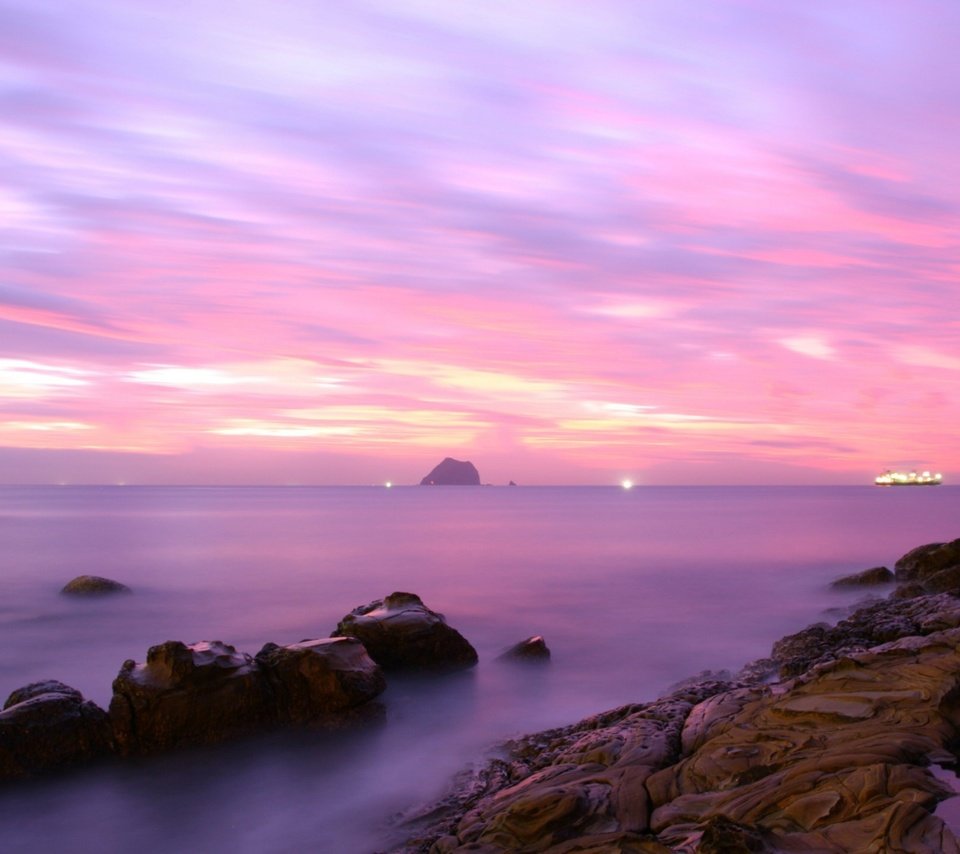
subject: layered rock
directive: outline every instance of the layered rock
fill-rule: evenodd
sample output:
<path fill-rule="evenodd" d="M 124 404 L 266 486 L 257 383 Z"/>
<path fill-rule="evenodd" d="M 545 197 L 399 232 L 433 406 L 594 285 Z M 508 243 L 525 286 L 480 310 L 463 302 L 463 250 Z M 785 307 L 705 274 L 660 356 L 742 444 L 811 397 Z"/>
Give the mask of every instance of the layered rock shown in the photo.
<path fill-rule="evenodd" d="M 396 592 L 386 597 L 355 609 L 338 623 L 333 636 L 357 637 L 364 645 L 371 658 L 386 670 L 454 670 L 473 666 L 478 659 L 475 649 L 460 633 L 447 624 L 444 616 L 427 608 L 416 594 Z"/>
<path fill-rule="evenodd" d="M 0 780 L 24 777 L 90 760 L 110 753 L 112 748 L 111 731 L 107 713 L 92 702 L 85 700 L 80 692 L 58 681 L 51 680 L 27 685 L 10 694 L 0 714 Z"/>
<path fill-rule="evenodd" d="M 462 461 L 447 457 L 436 466 L 421 480 L 420 485 L 480 485 L 480 478 L 477 468 L 469 461 Z"/>
<path fill-rule="evenodd" d="M 411 836 L 398 850 L 406 852 L 550 852 L 623 851 L 640 852 L 855 851 L 960 852 L 957 840 L 934 812 L 937 802 L 954 794 L 929 771 L 931 762 L 957 763 L 953 751 L 960 728 L 960 602 L 948 596 L 929 596 L 913 601 L 893 601 L 856 613 L 838 635 L 816 646 L 821 662 L 794 679 L 772 686 L 746 675 L 733 682 L 705 680 L 650 704 L 626 707 L 568 726 L 506 744 L 504 757 L 459 780 L 449 796 L 411 824 Z M 853 651 L 845 645 L 855 634 L 859 642 L 886 633 L 888 642 Z"/>
<path fill-rule="evenodd" d="M 98 576 L 88 575 L 82 575 L 74 578 L 61 589 L 61 594 L 75 597 L 98 596 L 119 593 L 129 593 L 133 591 L 127 586 L 114 580 Z"/>

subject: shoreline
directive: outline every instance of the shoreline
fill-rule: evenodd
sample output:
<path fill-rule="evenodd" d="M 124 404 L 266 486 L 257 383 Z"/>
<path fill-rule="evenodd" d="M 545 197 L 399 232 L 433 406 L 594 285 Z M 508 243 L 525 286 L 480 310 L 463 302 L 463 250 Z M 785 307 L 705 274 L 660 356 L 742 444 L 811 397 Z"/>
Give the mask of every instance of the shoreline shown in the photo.
<path fill-rule="evenodd" d="M 959 839 L 936 812 L 937 804 L 957 794 L 943 779 L 957 768 L 960 709 L 960 540 L 915 548 L 896 562 L 896 588 L 887 599 L 870 602 L 833 626 L 818 623 L 775 642 L 770 657 L 749 663 L 733 679 L 694 678 L 649 704 L 631 704 L 591 716 L 573 724 L 510 740 L 482 766 L 461 771 L 443 798 L 401 818 L 390 854 L 454 854 L 458 852 L 652 852 L 835 852 L 864 851 L 960 852 Z"/>

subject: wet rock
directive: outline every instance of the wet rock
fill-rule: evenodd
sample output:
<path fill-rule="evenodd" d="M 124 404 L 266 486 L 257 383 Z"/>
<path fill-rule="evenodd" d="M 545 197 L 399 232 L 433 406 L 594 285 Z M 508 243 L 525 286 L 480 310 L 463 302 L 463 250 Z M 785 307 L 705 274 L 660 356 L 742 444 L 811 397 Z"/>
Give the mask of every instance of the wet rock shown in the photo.
<path fill-rule="evenodd" d="M 542 636 L 532 636 L 519 642 L 505 651 L 497 657 L 498 661 L 543 662 L 550 660 L 551 654 Z"/>
<path fill-rule="evenodd" d="M 68 582 L 60 591 L 63 595 L 82 597 L 82 596 L 96 596 L 119 593 L 128 593 L 132 592 L 129 587 L 121 583 L 104 577 L 89 575 L 81 575 Z"/>
<path fill-rule="evenodd" d="M 321 724 L 326 726 L 342 722 L 345 714 L 366 704 L 384 691 L 386 684 L 381 668 L 370 658 L 361 641 L 351 637 L 336 637 L 328 639 L 308 640 L 285 646 L 266 644 L 254 658 L 268 681 L 275 699 L 275 709 L 279 723 L 302 725 Z"/>
<path fill-rule="evenodd" d="M 477 468 L 469 461 L 462 461 L 447 457 L 435 467 L 421 480 L 420 485 L 480 485 L 481 481 Z"/>
<path fill-rule="evenodd" d="M 111 731 L 107 713 L 92 702 L 84 700 L 82 693 L 58 681 L 51 680 L 27 685 L 11 693 L 0 713 L 0 780 L 20 778 L 83 762 L 109 754 L 112 749 Z"/>
<path fill-rule="evenodd" d="M 894 579 L 894 575 L 888 567 L 880 566 L 842 577 L 833 581 L 830 586 L 834 588 L 840 588 L 861 587 L 892 583 Z"/>
<path fill-rule="evenodd" d="M 476 651 L 462 635 L 447 624 L 443 615 L 428 609 L 416 594 L 397 592 L 356 609 L 342 619 L 332 635 L 358 638 L 364 645 L 371 658 L 387 671 L 400 669 L 434 671 L 454 670 L 474 666 L 478 660 Z"/>
<path fill-rule="evenodd" d="M 186 746 L 217 743 L 262 729 L 276 721 L 271 695 L 258 665 L 252 658 L 229 645 L 216 641 L 187 645 L 177 640 L 150 647 L 145 663 L 125 662 L 114 682 L 109 712 L 119 750 L 125 754 L 148 754 Z"/>
<path fill-rule="evenodd" d="M 903 555 L 895 564 L 895 573 L 897 582 L 917 582 L 924 583 L 930 577 L 943 570 L 960 565 L 960 539 L 945 543 L 933 543 L 917 547 Z"/>

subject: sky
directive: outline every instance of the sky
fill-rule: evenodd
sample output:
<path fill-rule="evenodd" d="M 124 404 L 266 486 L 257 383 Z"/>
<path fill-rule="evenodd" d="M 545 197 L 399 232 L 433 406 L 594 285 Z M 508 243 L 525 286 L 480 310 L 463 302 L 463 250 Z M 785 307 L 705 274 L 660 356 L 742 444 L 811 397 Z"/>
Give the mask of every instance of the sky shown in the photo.
<path fill-rule="evenodd" d="M 389 0 L 0 0 L 0 483 L 415 483 L 445 456 L 472 460 L 491 483 L 867 483 L 886 467 L 918 467 L 960 479 L 960 73 L 960 5 L 953 0 L 544 0 L 540 2 Z"/>

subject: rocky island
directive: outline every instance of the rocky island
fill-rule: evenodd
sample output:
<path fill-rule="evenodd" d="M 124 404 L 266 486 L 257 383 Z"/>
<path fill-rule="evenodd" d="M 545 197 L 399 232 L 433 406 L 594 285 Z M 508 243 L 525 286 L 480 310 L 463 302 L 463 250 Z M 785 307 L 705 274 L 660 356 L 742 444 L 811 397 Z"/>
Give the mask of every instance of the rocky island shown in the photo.
<path fill-rule="evenodd" d="M 471 461 L 462 461 L 446 457 L 421 480 L 420 485 L 480 485 L 481 481 L 478 471 Z"/>

